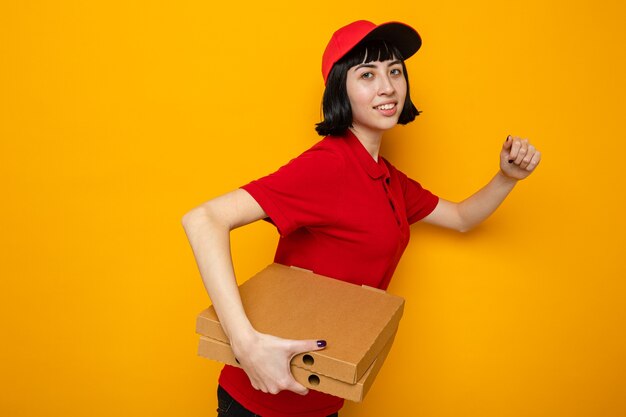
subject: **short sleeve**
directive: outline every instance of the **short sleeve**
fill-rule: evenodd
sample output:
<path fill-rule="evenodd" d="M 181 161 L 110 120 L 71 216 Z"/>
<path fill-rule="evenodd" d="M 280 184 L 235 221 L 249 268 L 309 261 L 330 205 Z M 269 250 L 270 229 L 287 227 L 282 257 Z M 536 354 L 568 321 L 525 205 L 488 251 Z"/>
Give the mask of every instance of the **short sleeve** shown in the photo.
<path fill-rule="evenodd" d="M 428 190 L 422 187 L 420 183 L 410 178 L 400 171 L 396 169 L 395 170 L 402 188 L 405 201 L 406 212 L 409 225 L 412 224 L 422 219 L 432 212 L 438 204 L 439 198 Z"/>
<path fill-rule="evenodd" d="M 341 172 L 343 168 L 342 157 L 332 150 L 318 144 L 291 161 L 273 173 L 253 181 L 240 187 L 246 191 L 258 202 L 282 236 L 286 236 L 300 227 L 313 227 L 335 222 L 338 216 L 339 200 L 340 196 Z"/>

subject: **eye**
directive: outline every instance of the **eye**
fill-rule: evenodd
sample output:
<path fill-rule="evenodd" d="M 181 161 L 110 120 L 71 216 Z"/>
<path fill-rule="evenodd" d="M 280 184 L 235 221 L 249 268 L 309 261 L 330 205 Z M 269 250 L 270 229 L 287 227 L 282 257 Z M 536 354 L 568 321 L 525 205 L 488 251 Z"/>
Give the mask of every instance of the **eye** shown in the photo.
<path fill-rule="evenodd" d="M 391 69 L 391 74 L 394 75 L 400 75 L 402 74 L 402 70 L 398 68 L 393 68 L 395 69 Z"/>
<path fill-rule="evenodd" d="M 363 72 L 365 73 L 361 74 L 361 78 L 366 79 L 370 79 L 374 76 L 372 72 Z"/>

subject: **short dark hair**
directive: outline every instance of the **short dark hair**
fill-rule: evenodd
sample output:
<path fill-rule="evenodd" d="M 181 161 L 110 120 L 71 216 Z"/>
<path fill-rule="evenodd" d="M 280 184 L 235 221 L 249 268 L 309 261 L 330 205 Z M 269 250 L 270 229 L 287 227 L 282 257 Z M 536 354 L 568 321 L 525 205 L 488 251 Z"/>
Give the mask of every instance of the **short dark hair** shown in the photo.
<path fill-rule="evenodd" d="M 333 135 L 341 135 L 352 125 L 353 117 L 346 86 L 348 69 L 356 65 L 376 61 L 383 61 L 393 59 L 400 59 L 407 86 L 407 92 L 403 108 L 398 120 L 398 124 L 406 124 L 412 121 L 421 113 L 413 104 L 410 97 L 408 76 L 403 57 L 395 46 L 382 40 L 371 40 L 359 44 L 343 57 L 335 63 L 328 76 L 322 101 L 323 121 L 316 124 L 316 131 L 320 136 Z"/>

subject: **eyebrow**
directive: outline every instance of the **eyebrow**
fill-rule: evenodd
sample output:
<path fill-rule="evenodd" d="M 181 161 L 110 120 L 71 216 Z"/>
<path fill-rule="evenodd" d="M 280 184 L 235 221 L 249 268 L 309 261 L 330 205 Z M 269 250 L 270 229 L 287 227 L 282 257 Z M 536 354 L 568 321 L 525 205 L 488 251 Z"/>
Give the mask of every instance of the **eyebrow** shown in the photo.
<path fill-rule="evenodd" d="M 353 70 L 356 71 L 361 68 L 376 68 L 376 65 L 370 63 L 367 63 L 359 65 Z M 400 64 L 401 62 L 401 60 L 396 60 L 391 62 L 386 66 L 389 67 L 396 64 Z"/>

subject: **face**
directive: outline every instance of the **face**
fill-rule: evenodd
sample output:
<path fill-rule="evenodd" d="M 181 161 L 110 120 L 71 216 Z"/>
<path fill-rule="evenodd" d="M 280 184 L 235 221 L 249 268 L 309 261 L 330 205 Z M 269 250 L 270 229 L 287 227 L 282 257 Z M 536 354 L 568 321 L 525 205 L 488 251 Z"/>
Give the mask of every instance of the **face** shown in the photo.
<path fill-rule="evenodd" d="M 352 111 L 354 129 L 363 133 L 380 134 L 396 125 L 403 108 L 407 91 L 407 86 L 401 61 L 393 59 L 384 61 L 375 61 L 354 66 L 348 70 L 347 79 L 347 91 Z"/>

